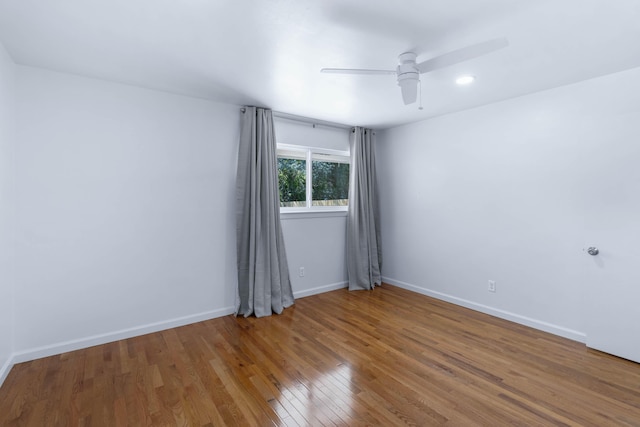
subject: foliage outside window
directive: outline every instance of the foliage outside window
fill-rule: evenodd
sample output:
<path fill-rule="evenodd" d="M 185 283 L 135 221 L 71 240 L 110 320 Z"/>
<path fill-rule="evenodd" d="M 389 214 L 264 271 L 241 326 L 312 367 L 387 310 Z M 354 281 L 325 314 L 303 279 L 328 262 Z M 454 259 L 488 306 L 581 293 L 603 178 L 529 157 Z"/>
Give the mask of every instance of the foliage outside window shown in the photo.
<path fill-rule="evenodd" d="M 349 157 L 347 153 L 324 150 L 297 148 L 280 148 L 278 150 L 278 170 L 280 201 L 281 208 L 294 208 L 289 210 L 314 210 L 333 209 L 344 210 L 348 205 L 349 170 Z"/>
<path fill-rule="evenodd" d="M 338 156 L 319 153 L 312 153 L 312 206 L 348 206 L 349 171 L 349 159 L 342 156 Z"/>
<path fill-rule="evenodd" d="M 280 207 L 306 207 L 306 151 L 286 150 L 278 149 L 278 175 L 280 199 Z"/>

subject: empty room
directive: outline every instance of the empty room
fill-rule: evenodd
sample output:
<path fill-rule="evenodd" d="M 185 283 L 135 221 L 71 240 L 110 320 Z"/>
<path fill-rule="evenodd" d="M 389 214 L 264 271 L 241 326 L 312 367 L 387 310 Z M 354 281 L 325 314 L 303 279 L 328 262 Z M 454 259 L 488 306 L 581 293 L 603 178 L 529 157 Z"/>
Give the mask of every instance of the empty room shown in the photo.
<path fill-rule="evenodd" d="M 640 426 L 640 60 L 640 3 L 634 0 L 453 0 L 449 1 L 231 0 L 0 0 L 0 426 L 503 426 Z"/>

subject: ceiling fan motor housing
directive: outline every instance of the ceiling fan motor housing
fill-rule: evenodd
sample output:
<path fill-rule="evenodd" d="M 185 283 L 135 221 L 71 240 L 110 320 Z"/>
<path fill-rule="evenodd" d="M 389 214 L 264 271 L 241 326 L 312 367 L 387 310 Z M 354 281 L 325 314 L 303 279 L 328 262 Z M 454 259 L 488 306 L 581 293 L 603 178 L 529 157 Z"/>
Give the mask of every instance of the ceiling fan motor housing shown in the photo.
<path fill-rule="evenodd" d="M 396 70 L 397 74 L 398 85 L 402 86 L 402 82 L 406 80 L 412 80 L 419 81 L 419 71 L 416 64 L 416 59 L 417 55 L 412 52 L 406 52 L 399 55 L 398 60 L 399 60 L 399 64 Z"/>
<path fill-rule="evenodd" d="M 410 63 L 415 65 L 417 56 L 416 53 L 412 52 L 407 52 L 400 54 L 398 57 L 399 64 L 406 64 Z"/>

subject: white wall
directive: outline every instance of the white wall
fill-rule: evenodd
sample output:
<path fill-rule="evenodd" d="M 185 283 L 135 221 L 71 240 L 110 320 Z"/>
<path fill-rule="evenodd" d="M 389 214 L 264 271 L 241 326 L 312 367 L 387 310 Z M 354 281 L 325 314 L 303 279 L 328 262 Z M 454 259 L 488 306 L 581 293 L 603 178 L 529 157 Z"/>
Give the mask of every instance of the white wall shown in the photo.
<path fill-rule="evenodd" d="M 380 132 L 377 147 L 377 155 L 382 212 L 383 272 L 386 281 L 578 340 L 584 340 L 585 323 L 584 296 L 585 247 L 597 242 L 589 241 L 589 222 L 595 209 L 603 221 L 615 222 L 623 218 L 640 218 L 638 159 L 640 155 L 640 68 L 625 72 Z M 487 292 L 488 279 L 497 281 L 497 293 Z"/>
<path fill-rule="evenodd" d="M 236 291 L 235 236 L 235 170 L 239 124 L 239 107 L 27 67 L 18 67 L 18 100 L 17 113 L 18 147 L 16 155 L 18 199 L 16 322 L 15 347 L 17 361 L 233 312 Z"/>
<path fill-rule="evenodd" d="M 14 163 L 15 131 L 14 121 L 15 105 L 15 66 L 2 45 L 0 43 L 0 384 L 2 384 L 10 366 L 10 361 L 13 351 L 13 331 L 14 327 L 13 310 L 13 296 L 15 279 L 14 264 L 14 242 L 15 219 Z"/>
<path fill-rule="evenodd" d="M 346 258 L 346 212 L 317 214 L 296 213 L 282 214 L 281 219 L 294 296 L 301 297 L 344 287 L 347 283 Z M 349 130 L 308 124 L 275 118 L 276 139 L 278 143 L 344 151 L 349 151 Z M 304 266 L 305 272 L 304 278 L 299 276 L 299 268 Z"/>
<path fill-rule="evenodd" d="M 346 258 L 346 215 L 339 215 L 307 216 L 303 214 L 290 214 L 283 217 L 281 222 L 283 230 L 292 285 L 295 297 L 298 298 L 345 287 L 347 283 Z M 305 273 L 303 278 L 299 276 L 299 267 L 304 267 Z"/>

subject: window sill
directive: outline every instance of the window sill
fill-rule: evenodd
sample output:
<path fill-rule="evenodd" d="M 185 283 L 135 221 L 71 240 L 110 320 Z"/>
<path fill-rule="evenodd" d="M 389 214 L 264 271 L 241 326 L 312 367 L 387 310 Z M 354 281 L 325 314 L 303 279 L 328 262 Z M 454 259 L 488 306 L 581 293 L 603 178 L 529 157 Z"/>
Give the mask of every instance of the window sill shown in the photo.
<path fill-rule="evenodd" d="M 299 219 L 322 218 L 329 218 L 346 217 L 348 213 L 347 209 L 338 210 L 333 210 L 329 209 L 325 210 L 313 210 L 305 209 L 307 210 L 285 211 L 287 212 L 280 211 L 280 219 L 283 220 Z"/>

